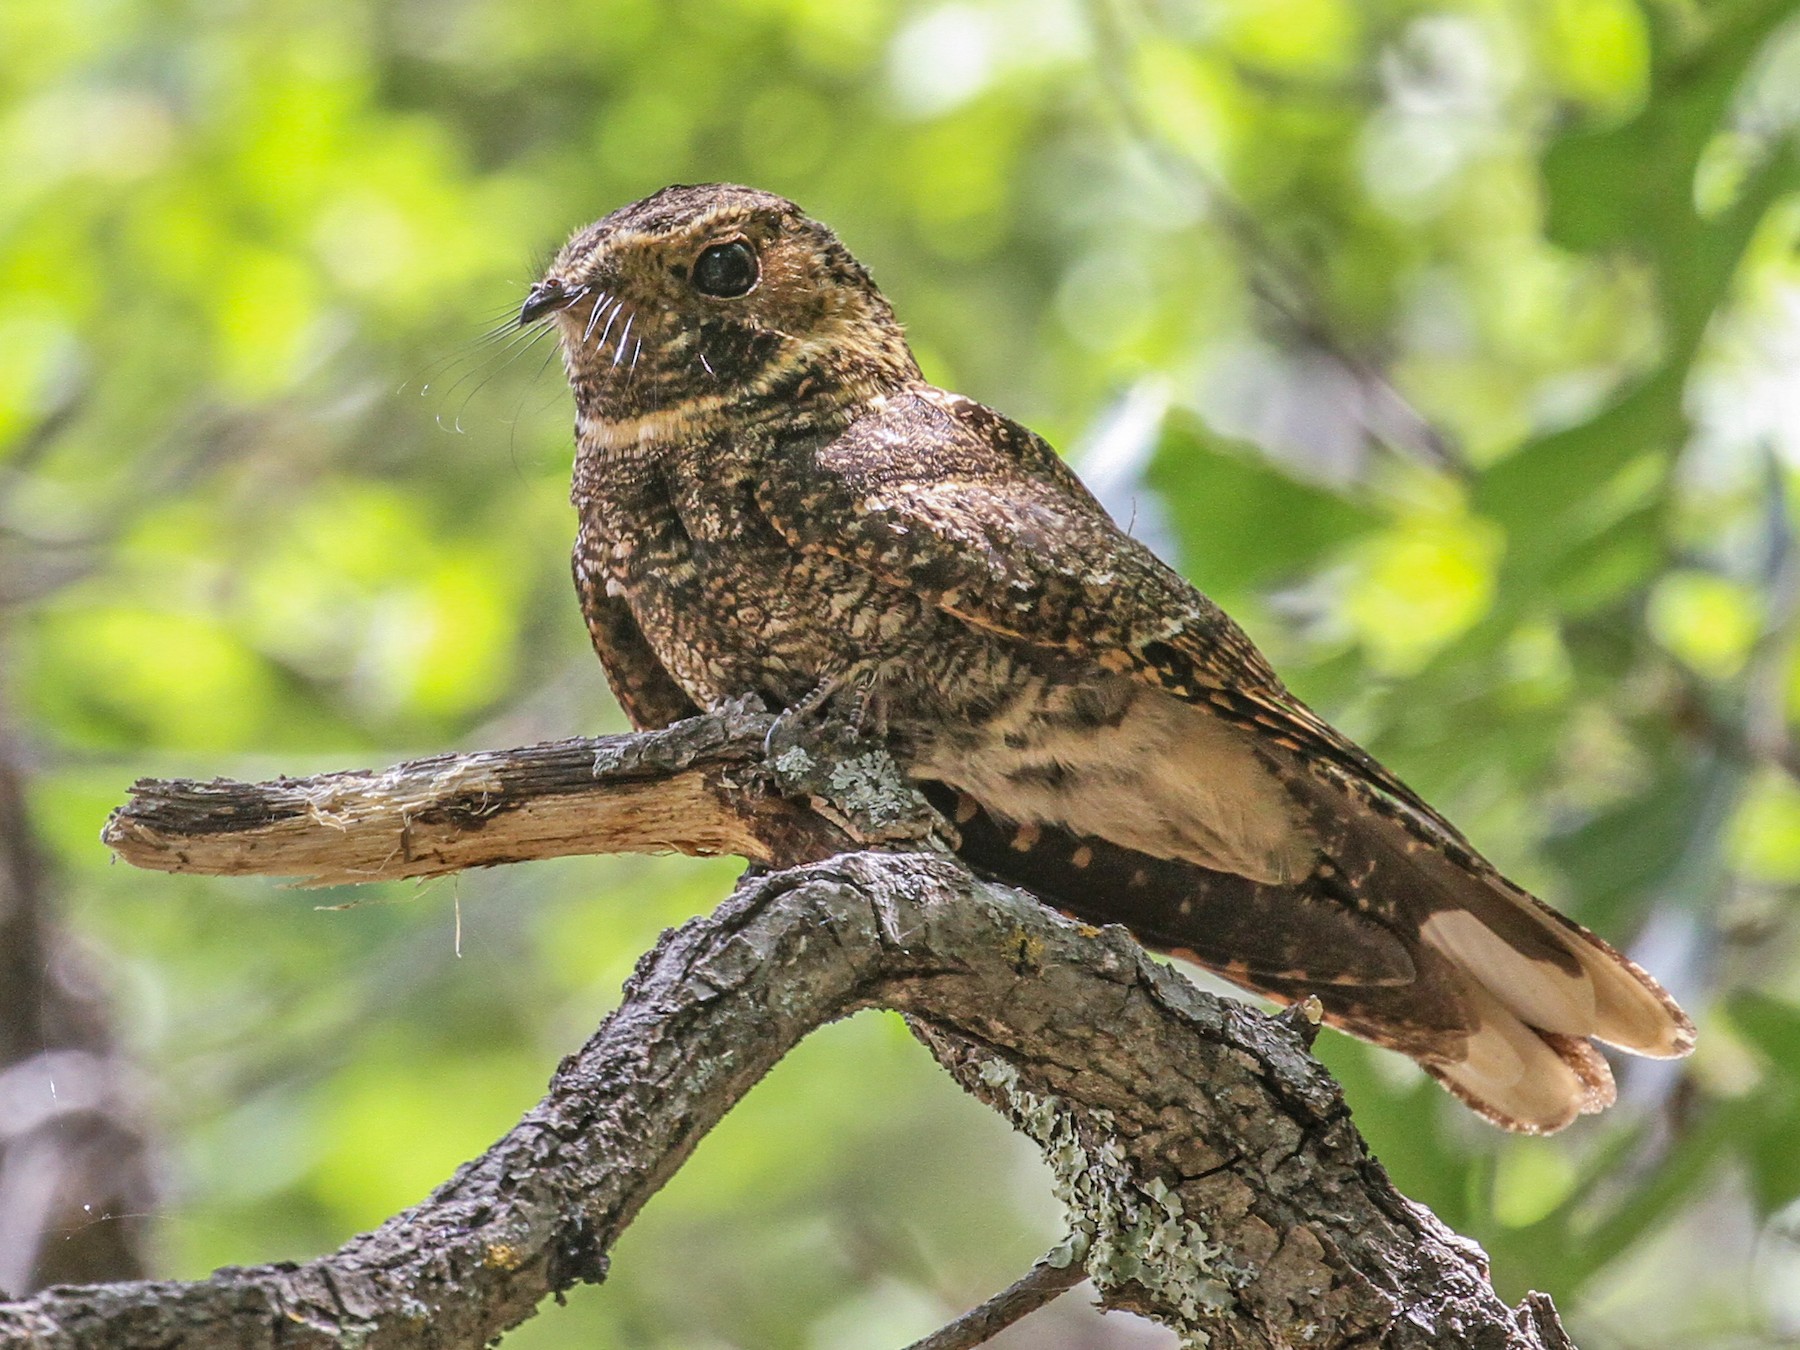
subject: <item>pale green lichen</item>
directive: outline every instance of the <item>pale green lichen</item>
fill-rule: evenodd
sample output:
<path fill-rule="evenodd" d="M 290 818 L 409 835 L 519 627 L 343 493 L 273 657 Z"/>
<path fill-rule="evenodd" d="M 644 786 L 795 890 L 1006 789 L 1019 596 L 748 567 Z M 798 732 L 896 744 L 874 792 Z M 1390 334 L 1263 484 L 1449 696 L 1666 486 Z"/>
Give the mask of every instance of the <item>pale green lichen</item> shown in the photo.
<path fill-rule="evenodd" d="M 811 756 L 800 746 L 791 746 L 774 759 L 771 766 L 775 772 L 785 778 L 797 778 L 807 773 L 812 765 Z"/>
<path fill-rule="evenodd" d="M 1204 1347 L 1210 1339 L 1197 1324 L 1205 1311 L 1227 1307 L 1232 1300 L 1231 1288 L 1218 1276 L 1220 1252 L 1200 1225 L 1185 1218 L 1180 1197 L 1159 1179 L 1140 1180 L 1117 1141 L 1109 1138 L 1089 1148 L 1076 1132 L 1074 1114 L 1059 1098 L 1040 1096 L 1023 1087 L 1016 1069 L 1002 1061 L 989 1059 L 980 1070 L 981 1083 L 1005 1102 L 1018 1127 L 1039 1145 L 1052 1172 L 1054 1192 L 1068 1209 L 1072 1232 L 1061 1246 L 1083 1262 L 1101 1291 L 1131 1283 L 1141 1286 L 1179 1317 L 1183 1346 Z M 1111 1122 L 1106 1112 L 1095 1112 L 1095 1123 L 1105 1129 Z"/>
<path fill-rule="evenodd" d="M 835 799 L 850 811 L 876 818 L 892 817 L 907 811 L 912 804 L 906 787 L 893 770 L 891 759 L 883 753 L 858 756 L 841 760 L 832 765 L 826 781 Z"/>

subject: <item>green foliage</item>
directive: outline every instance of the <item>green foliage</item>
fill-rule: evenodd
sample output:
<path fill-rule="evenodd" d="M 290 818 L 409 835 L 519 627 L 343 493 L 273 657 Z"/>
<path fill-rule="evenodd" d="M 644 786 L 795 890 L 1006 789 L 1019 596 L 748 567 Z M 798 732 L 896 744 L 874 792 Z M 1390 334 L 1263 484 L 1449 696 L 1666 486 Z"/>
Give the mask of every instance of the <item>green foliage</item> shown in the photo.
<path fill-rule="evenodd" d="M 1800 795 L 1788 742 L 1799 699 L 1794 511 L 1800 41 L 1791 0 L 1095 1 L 703 0 L 275 0 L 226 8 L 138 0 L 11 0 L 0 23 L 0 576 L 10 708 L 37 750 L 36 815 L 68 883 L 71 922 L 99 949 L 168 1146 L 167 1273 L 318 1252 L 418 1195 L 516 1118 L 662 928 L 714 903 L 733 869 L 671 860 L 587 860 L 325 897 L 110 869 L 95 837 L 106 808 L 137 773 L 257 776 L 617 727 L 566 582 L 568 407 L 556 373 L 505 331 L 539 257 L 572 228 L 665 182 L 730 178 L 790 194 L 835 226 L 889 289 L 932 376 L 1021 416 L 1067 449 L 1134 388 L 1169 410 L 1127 452 L 1113 501 L 1246 623 L 1298 689 L 1448 811 L 1497 862 L 1664 973 L 1703 1024 L 1700 1052 L 1682 1067 L 1633 1066 L 1620 1108 L 1552 1140 L 1502 1139 L 1405 1065 L 1334 1036 L 1320 1042 L 1369 1138 L 1401 1185 L 1491 1250 L 1503 1292 L 1552 1291 L 1584 1345 L 1754 1346 L 1797 1334 L 1800 1099 Z M 610 1281 L 517 1333 L 518 1345 L 898 1345 L 1012 1278 L 1060 1234 L 1048 1176 L 1024 1145 L 942 1080 L 895 1020 L 864 1017 L 809 1041 L 717 1132 L 626 1238 Z M 1028 1343 L 1076 1342 L 1073 1300 Z"/>

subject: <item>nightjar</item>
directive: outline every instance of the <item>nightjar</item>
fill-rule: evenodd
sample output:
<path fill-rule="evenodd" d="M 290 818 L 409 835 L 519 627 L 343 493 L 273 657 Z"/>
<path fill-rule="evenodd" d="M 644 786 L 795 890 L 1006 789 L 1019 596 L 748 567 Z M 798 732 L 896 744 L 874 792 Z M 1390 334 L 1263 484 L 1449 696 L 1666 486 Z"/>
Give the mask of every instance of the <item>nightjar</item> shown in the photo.
<path fill-rule="evenodd" d="M 1483 1116 L 1512 1130 L 1552 1131 L 1613 1101 L 1613 1079 L 1593 1040 L 1652 1057 L 1682 1056 L 1694 1043 L 1691 1021 L 1651 977 L 1600 939 L 1508 881 L 1419 795 L 1293 696 L 1230 617 L 1113 522 L 1046 443 L 994 411 L 925 381 L 887 300 L 832 232 L 785 199 L 741 186 L 670 186 L 574 234 L 530 292 L 519 321 L 555 327 L 577 406 L 575 578 L 588 627 L 613 689 L 635 725 L 652 728 L 750 693 L 774 708 L 810 710 L 839 699 L 884 733 L 901 765 L 959 825 L 966 860 L 1091 923 L 1123 923 L 1143 941 L 1283 1003 L 1316 994 L 1329 1024 L 1409 1055 Z"/>

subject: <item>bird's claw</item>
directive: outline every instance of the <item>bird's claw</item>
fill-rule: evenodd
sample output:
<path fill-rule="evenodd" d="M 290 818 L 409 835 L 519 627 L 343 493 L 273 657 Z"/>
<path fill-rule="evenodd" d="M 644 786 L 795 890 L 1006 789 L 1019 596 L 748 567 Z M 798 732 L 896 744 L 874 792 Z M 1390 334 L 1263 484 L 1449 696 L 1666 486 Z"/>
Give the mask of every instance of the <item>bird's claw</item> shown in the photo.
<path fill-rule="evenodd" d="M 819 712 L 842 686 L 842 681 L 827 684 L 775 716 L 764 738 L 764 769 L 776 791 L 789 798 L 803 800 L 860 844 L 924 844 L 933 848 L 954 847 L 957 832 L 929 804 L 891 758 L 884 736 L 874 734 L 877 725 L 886 723 L 884 702 L 871 692 L 873 681 L 858 686 L 855 699 L 844 717 L 820 717 Z"/>
<path fill-rule="evenodd" d="M 805 749 L 807 743 L 823 739 L 824 728 L 819 715 L 843 683 L 835 679 L 826 679 L 804 697 L 776 714 L 765 735 L 762 748 L 765 761 L 771 762 L 791 748 Z"/>

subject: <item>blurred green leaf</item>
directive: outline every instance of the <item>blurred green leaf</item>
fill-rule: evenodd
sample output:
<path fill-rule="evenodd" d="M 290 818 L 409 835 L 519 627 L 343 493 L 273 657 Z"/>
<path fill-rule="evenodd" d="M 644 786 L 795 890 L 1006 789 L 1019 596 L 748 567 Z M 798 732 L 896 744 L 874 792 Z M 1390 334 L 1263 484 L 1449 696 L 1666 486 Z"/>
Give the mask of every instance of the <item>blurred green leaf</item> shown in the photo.
<path fill-rule="evenodd" d="M 1299 578 L 1327 561 L 1334 552 L 1373 529 L 1379 517 L 1335 492 L 1298 481 L 1263 460 L 1254 449 L 1229 443 L 1210 433 L 1196 419 L 1175 417 L 1166 426 L 1146 478 L 1168 508 L 1183 547 L 1182 563 L 1189 574 L 1202 579 L 1210 594 L 1225 603 L 1252 599 L 1260 589 Z"/>

